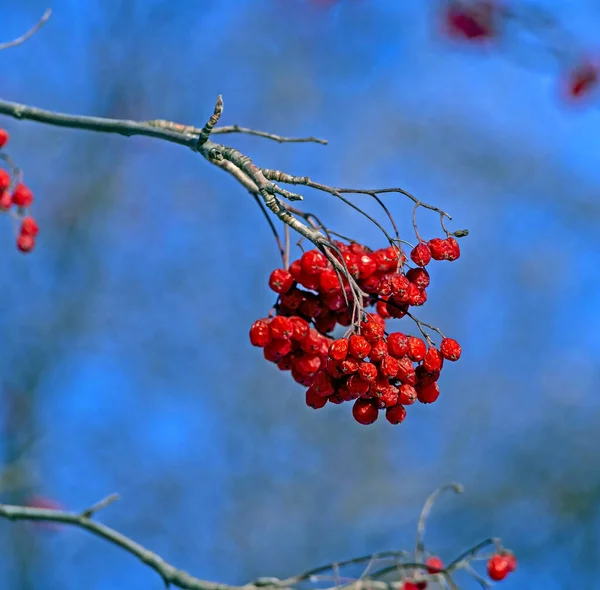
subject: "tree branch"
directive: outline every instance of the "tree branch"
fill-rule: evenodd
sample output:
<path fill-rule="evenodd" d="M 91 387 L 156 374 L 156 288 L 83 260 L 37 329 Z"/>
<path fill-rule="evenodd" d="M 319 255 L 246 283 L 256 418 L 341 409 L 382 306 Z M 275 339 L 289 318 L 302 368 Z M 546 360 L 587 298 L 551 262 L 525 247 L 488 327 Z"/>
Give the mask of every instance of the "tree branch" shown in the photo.
<path fill-rule="evenodd" d="M 17 46 L 23 43 L 37 32 L 49 19 L 52 13 L 52 9 L 48 8 L 45 12 L 40 19 L 31 29 L 21 36 L 11 41 L 0 44 L 0 51 L 6 49 Z"/>

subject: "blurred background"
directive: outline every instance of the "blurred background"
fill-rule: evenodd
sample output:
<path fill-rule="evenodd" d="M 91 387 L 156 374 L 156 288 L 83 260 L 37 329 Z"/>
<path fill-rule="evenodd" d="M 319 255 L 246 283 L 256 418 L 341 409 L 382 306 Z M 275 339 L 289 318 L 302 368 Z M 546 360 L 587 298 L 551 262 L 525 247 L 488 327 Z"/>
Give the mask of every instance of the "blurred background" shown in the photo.
<path fill-rule="evenodd" d="M 322 564 L 380 550 L 412 548 L 419 508 L 431 490 L 451 480 L 464 483 L 466 493 L 440 500 L 428 525 L 427 546 L 447 561 L 488 536 L 499 536 L 519 556 L 519 570 L 503 583 L 505 588 L 560 588 L 593 584 L 599 572 L 600 428 L 599 379 L 600 213 L 597 140 L 600 120 L 596 106 L 577 110 L 560 100 L 561 71 L 549 64 L 524 66 L 516 49 L 511 54 L 454 45 L 440 36 L 433 0 L 343 0 L 329 4 L 304 0 L 54 1 L 52 20 L 25 45 L 0 53 L 3 98 L 58 111 L 141 120 L 161 118 L 202 127 L 221 92 L 225 98 L 222 122 L 286 135 L 327 137 L 330 145 L 278 144 L 257 137 L 222 136 L 218 139 L 247 153 L 259 164 L 337 186 L 372 187 L 400 186 L 453 215 L 451 230 L 469 228 L 458 263 L 432 265 L 433 283 L 420 317 L 462 342 L 463 358 L 445 369 L 437 404 L 411 406 L 406 423 L 394 428 L 382 420 L 367 428 L 353 422 L 350 403 L 314 411 L 304 405 L 304 390 L 248 344 L 248 328 L 274 304 L 266 279 L 280 261 L 273 238 L 252 198 L 229 177 L 186 149 L 151 139 L 115 137 L 2 119 L 11 136 L 10 151 L 37 197 L 33 211 L 42 229 L 35 252 L 25 257 L 16 250 L 9 216 L 1 220 L 0 313 L 0 503 L 23 503 L 35 496 L 80 511 L 114 491 L 122 497 L 98 518 L 199 577 L 238 585 L 258 576 L 287 576 Z M 129 555 L 81 530 L 0 521 L 0 584 L 12 589 L 161 589 L 160 577 Z M 304 191 L 306 208 L 323 216 L 332 228 L 379 248 L 383 237 L 357 214 L 326 195 Z M 594 49 L 600 14 L 596 0 L 543 3 L 584 45 Z M 29 28 L 47 8 L 46 0 L 2 3 L 2 40 L 10 40 Z M 409 240 L 411 203 L 397 194 L 385 200 Z M 421 210 L 418 224 L 425 238 L 440 235 L 437 216 Z"/>

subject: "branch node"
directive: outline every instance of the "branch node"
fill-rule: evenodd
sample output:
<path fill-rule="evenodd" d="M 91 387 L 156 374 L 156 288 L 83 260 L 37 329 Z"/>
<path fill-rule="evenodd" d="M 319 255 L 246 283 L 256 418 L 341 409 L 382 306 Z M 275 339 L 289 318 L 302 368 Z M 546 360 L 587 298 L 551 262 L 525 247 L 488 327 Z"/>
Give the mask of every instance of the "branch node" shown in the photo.
<path fill-rule="evenodd" d="M 222 95 L 219 95 L 217 99 L 213 113 L 207 122 L 202 129 L 199 135 L 196 146 L 196 151 L 207 141 L 213 129 L 219 120 L 223 110 L 223 102 Z"/>

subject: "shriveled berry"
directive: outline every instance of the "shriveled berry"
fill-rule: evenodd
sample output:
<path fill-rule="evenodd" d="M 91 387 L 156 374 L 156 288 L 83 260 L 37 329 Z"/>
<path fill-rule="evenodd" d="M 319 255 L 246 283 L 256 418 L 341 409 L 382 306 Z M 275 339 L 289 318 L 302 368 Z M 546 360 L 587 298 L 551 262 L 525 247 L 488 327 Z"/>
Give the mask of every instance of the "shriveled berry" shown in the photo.
<path fill-rule="evenodd" d="M 280 294 L 285 293 L 290 290 L 294 283 L 294 279 L 291 274 L 287 270 L 279 268 L 272 271 L 269 280 L 269 285 L 271 289 L 275 292 Z"/>
<path fill-rule="evenodd" d="M 423 360 L 423 366 L 428 373 L 433 373 L 441 370 L 443 363 L 443 357 L 440 351 L 434 347 L 430 347 L 427 351 Z"/>
<path fill-rule="evenodd" d="M 304 253 L 300 259 L 300 262 L 303 272 L 309 275 L 315 275 L 328 266 L 327 258 L 320 252 L 316 250 L 311 250 Z"/>
<path fill-rule="evenodd" d="M 443 357 L 447 360 L 452 361 L 456 361 L 460 358 L 462 351 L 461 347 L 456 340 L 449 338 L 443 338 L 440 344 L 440 350 Z"/>
<path fill-rule="evenodd" d="M 9 135 L 7 131 L 4 129 L 0 129 L 0 149 L 4 147 L 7 143 L 9 139 Z"/>
<path fill-rule="evenodd" d="M 398 361 L 399 369 L 396 378 L 402 382 L 413 386 L 416 385 L 417 381 L 415 369 L 411 361 L 408 357 L 404 357 Z"/>
<path fill-rule="evenodd" d="M 369 314 L 364 322 L 361 322 L 361 334 L 365 340 L 370 343 L 373 343 L 380 339 L 384 337 L 384 326 L 374 318 L 378 317 L 371 314 Z"/>
<path fill-rule="evenodd" d="M 269 319 L 259 319 L 253 323 L 250 329 L 250 340 L 252 345 L 258 347 L 264 348 L 272 340 L 269 328 Z"/>
<path fill-rule="evenodd" d="M 423 360 L 427 351 L 427 348 L 424 341 L 421 339 L 413 336 L 409 336 L 407 341 L 408 353 L 407 351 L 408 356 L 412 361 L 417 362 Z"/>
<path fill-rule="evenodd" d="M 326 397 L 332 394 L 335 390 L 334 382 L 331 376 L 325 369 L 321 368 L 315 375 L 311 387 L 316 394 L 322 397 Z"/>
<path fill-rule="evenodd" d="M 430 276 L 427 270 L 423 268 L 415 268 L 409 270 L 406 274 L 407 279 L 414 284 L 420 289 L 426 289 L 430 284 Z"/>
<path fill-rule="evenodd" d="M 21 224 L 20 233 L 24 235 L 28 235 L 33 237 L 37 236 L 39 232 L 39 228 L 37 223 L 33 217 L 28 217 L 22 218 Z"/>
<path fill-rule="evenodd" d="M 357 359 L 361 360 L 368 356 L 371 349 L 371 346 L 367 340 L 363 336 L 355 334 L 352 334 L 349 338 L 349 347 L 348 354 Z"/>
<path fill-rule="evenodd" d="M 369 362 L 364 361 L 359 363 L 358 372 L 359 376 L 364 380 L 368 382 L 371 382 L 376 379 L 378 373 L 378 369 L 374 364 Z"/>
<path fill-rule="evenodd" d="M 379 404 L 381 408 L 387 407 L 391 407 L 395 406 L 398 402 L 398 388 L 389 384 L 388 386 L 384 388 L 382 393 L 379 399 Z"/>
<path fill-rule="evenodd" d="M 379 413 L 377 408 L 371 401 L 360 398 L 355 401 L 352 412 L 354 418 L 359 424 L 366 425 L 374 423 L 377 420 Z"/>
<path fill-rule="evenodd" d="M 494 554 L 489 560 L 487 564 L 487 571 L 490 578 L 495 581 L 500 581 L 504 579 L 509 572 L 509 562 L 504 555 L 500 554 Z"/>
<path fill-rule="evenodd" d="M 437 382 L 436 382 L 423 386 L 418 384 L 416 388 L 417 394 L 417 398 L 420 402 L 424 404 L 433 403 L 437 400 L 440 394 L 440 390 Z"/>
<path fill-rule="evenodd" d="M 342 338 L 333 341 L 329 348 L 328 354 L 329 358 L 340 361 L 344 360 L 347 356 L 349 348 L 349 344 L 348 339 Z"/>
<path fill-rule="evenodd" d="M 359 367 L 359 361 L 354 358 L 349 357 L 342 361 L 341 360 L 340 368 L 341 372 L 346 375 L 349 375 L 357 372 Z"/>
<path fill-rule="evenodd" d="M 447 245 L 448 251 L 446 255 L 446 259 L 450 261 L 457 260 L 460 256 L 460 249 L 459 245 L 457 241 L 454 237 L 450 236 L 445 241 Z"/>
<path fill-rule="evenodd" d="M 398 402 L 403 405 L 410 405 L 414 404 L 417 399 L 417 393 L 414 387 L 406 383 L 404 383 L 399 386 Z"/>
<path fill-rule="evenodd" d="M 12 195 L 12 201 L 14 205 L 21 207 L 29 207 L 33 202 L 33 194 L 31 190 L 23 183 L 19 183 L 15 188 Z"/>
<path fill-rule="evenodd" d="M 397 360 L 393 356 L 387 355 L 380 361 L 379 368 L 380 373 L 388 377 L 395 377 L 399 369 L 399 365 Z"/>
<path fill-rule="evenodd" d="M 441 372 L 440 370 L 429 372 L 427 370 L 423 365 L 418 365 L 415 370 L 417 379 L 417 384 L 421 386 L 428 385 L 435 382 L 439 379 Z"/>
<path fill-rule="evenodd" d="M 35 245 L 35 239 L 33 236 L 25 234 L 20 234 L 17 239 L 17 247 L 21 252 L 26 253 L 32 251 Z"/>
<path fill-rule="evenodd" d="M 421 242 L 411 251 L 410 256 L 411 259 L 417 266 L 424 267 L 428 265 L 432 258 L 430 250 L 426 243 Z"/>
<path fill-rule="evenodd" d="M 341 369 L 341 365 L 343 361 L 333 360 L 335 359 L 328 358 L 326 362 L 326 371 L 332 378 L 337 379 L 344 377 L 345 373 Z"/>
<path fill-rule="evenodd" d="M 397 405 L 387 408 L 386 413 L 386 418 L 390 423 L 395 425 L 399 424 L 405 420 L 406 416 L 406 410 L 402 404 L 397 404 Z"/>

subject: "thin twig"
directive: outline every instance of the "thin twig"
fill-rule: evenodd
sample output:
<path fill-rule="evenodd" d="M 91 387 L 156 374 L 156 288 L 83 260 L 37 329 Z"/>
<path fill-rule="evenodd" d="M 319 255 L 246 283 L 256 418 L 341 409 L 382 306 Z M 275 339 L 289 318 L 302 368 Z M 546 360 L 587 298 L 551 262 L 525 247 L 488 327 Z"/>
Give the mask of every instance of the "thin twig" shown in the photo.
<path fill-rule="evenodd" d="M 48 8 L 37 23 L 28 31 L 24 34 L 11 41 L 0 44 L 0 51 L 9 48 L 17 46 L 23 43 L 35 34 L 49 19 L 52 13 L 52 9 Z"/>

